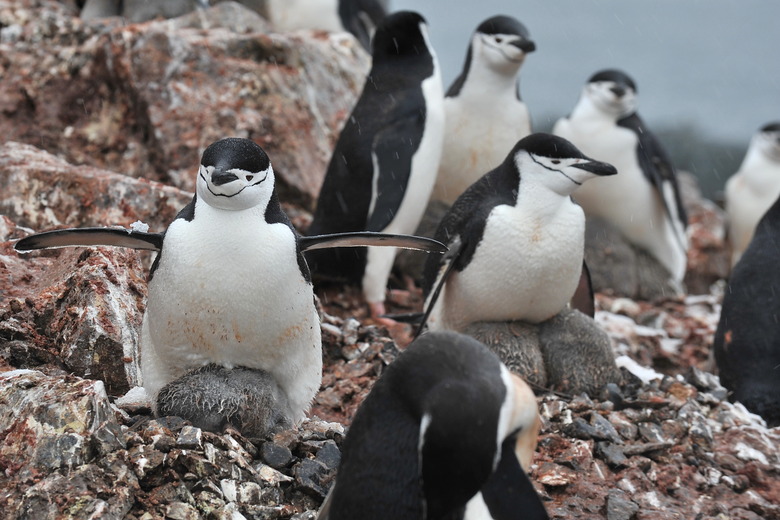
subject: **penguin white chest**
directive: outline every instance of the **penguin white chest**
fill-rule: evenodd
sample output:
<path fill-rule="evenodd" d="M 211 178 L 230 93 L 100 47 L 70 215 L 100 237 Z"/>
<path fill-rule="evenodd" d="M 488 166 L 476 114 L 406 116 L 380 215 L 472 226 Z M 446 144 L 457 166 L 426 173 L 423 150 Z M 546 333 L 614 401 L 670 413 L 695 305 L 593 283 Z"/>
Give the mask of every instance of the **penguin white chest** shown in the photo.
<path fill-rule="evenodd" d="M 191 369 L 209 363 L 216 363 L 228 367 L 243 366 L 267 370 L 288 393 L 293 409 L 303 413 L 319 386 L 321 370 L 321 341 L 318 316 L 314 307 L 312 285 L 304 279 L 297 262 L 295 236 L 285 224 L 267 224 L 261 215 L 248 210 L 241 212 L 220 211 L 201 205 L 196 210 L 201 213 L 193 221 L 177 220 L 168 228 L 158 267 L 149 285 L 148 303 L 144 323 L 142 350 L 145 388 L 154 395 L 164 384 Z"/>
<path fill-rule="evenodd" d="M 500 164 L 510 149 L 522 138 L 531 133 L 528 110 L 525 104 L 513 97 L 505 102 L 495 100 L 476 102 L 458 97 L 459 98 L 445 98 L 444 104 L 446 117 L 446 125 L 442 157 L 432 198 L 452 204 L 457 198 L 462 193 L 485 173 Z"/>
<path fill-rule="evenodd" d="M 584 215 L 581 208 L 567 199 L 557 209 L 550 213 L 530 211 L 522 206 L 498 206 L 490 213 L 483 235 L 472 260 L 463 271 L 452 275 L 446 289 L 445 320 L 451 328 L 460 329 L 472 322 L 518 320 L 536 323 L 553 317 L 567 305 L 575 291 L 581 274 L 584 244 Z"/>

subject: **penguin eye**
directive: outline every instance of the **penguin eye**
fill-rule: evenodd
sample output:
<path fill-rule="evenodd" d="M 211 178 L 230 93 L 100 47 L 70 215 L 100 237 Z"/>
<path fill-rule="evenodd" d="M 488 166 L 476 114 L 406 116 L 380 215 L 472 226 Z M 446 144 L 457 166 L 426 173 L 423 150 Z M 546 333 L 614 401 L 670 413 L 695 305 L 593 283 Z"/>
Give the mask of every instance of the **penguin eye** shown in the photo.
<path fill-rule="evenodd" d="M 503 39 L 502 37 L 498 36 L 497 37 L 496 35 L 495 40 L 498 43 L 502 43 Z"/>
<path fill-rule="evenodd" d="M 249 182 L 253 179 L 254 176 L 252 175 L 247 175 L 246 177 L 246 181 Z"/>
<path fill-rule="evenodd" d="M 551 162 L 554 164 L 560 164 L 561 161 L 557 159 L 553 159 Z"/>

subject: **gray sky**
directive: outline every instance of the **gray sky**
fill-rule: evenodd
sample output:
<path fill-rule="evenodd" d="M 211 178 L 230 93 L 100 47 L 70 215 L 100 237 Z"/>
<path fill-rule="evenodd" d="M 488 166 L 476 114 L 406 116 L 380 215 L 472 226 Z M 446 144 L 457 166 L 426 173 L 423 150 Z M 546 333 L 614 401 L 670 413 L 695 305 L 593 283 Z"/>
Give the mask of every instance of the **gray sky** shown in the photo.
<path fill-rule="evenodd" d="M 469 36 L 482 20 L 497 14 L 513 15 L 526 25 L 537 45 L 537 51 L 529 56 L 521 72 L 521 91 L 537 126 L 546 126 L 571 110 L 586 79 L 596 71 L 605 68 L 622 68 L 637 81 L 640 99 L 639 112 L 651 125 L 678 126 L 693 125 L 709 136 L 746 144 L 753 132 L 767 122 L 780 119 L 780 2 L 767 0 L 503 0 L 391 0 L 391 9 L 415 9 L 428 19 L 433 43 L 439 56 L 446 88 L 462 68 Z"/>

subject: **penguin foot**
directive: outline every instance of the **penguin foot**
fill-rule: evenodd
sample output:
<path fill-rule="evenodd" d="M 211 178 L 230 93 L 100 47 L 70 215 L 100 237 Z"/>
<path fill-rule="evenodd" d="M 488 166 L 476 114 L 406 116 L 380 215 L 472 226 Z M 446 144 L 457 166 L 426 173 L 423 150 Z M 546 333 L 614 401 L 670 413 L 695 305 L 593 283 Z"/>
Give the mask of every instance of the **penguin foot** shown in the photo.
<path fill-rule="evenodd" d="M 228 369 L 219 365 L 210 364 L 190 372 L 163 387 L 157 396 L 157 411 L 160 416 L 172 415 L 182 417 L 201 429 L 219 433 L 228 428 L 234 428 L 247 438 L 260 438 L 292 426 L 292 412 L 286 395 L 271 375 L 262 370 L 243 367 Z"/>
<path fill-rule="evenodd" d="M 390 328 L 398 325 L 398 322 L 386 316 L 386 308 L 384 302 L 369 302 L 370 318 L 375 322 L 380 325 Z"/>

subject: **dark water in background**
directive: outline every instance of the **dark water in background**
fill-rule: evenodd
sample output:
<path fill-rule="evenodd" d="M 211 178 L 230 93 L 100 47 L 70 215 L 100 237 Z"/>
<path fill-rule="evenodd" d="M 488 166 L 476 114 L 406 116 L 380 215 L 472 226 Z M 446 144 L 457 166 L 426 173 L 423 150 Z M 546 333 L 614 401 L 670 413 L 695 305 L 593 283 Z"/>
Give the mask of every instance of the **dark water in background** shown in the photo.
<path fill-rule="evenodd" d="M 605 68 L 622 68 L 636 80 L 640 97 L 639 112 L 671 150 L 678 166 L 695 172 L 708 195 L 714 196 L 741 161 L 750 136 L 766 122 L 780 120 L 780 1 L 770 0 L 391 0 L 391 8 L 419 10 L 429 22 L 431 38 L 439 57 L 446 88 L 462 68 L 469 37 L 480 21 L 497 14 L 508 14 L 525 23 L 537 45 L 537 51 L 528 57 L 521 73 L 521 91 L 533 117 L 535 130 L 548 130 L 557 118 L 568 113 L 576 102 L 583 84 L 595 71 Z"/>

